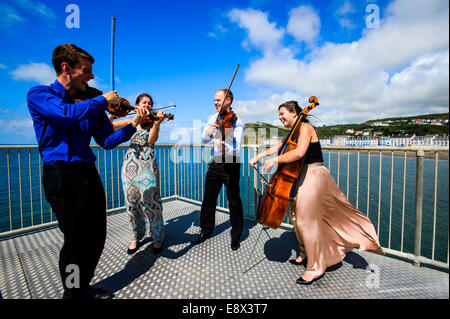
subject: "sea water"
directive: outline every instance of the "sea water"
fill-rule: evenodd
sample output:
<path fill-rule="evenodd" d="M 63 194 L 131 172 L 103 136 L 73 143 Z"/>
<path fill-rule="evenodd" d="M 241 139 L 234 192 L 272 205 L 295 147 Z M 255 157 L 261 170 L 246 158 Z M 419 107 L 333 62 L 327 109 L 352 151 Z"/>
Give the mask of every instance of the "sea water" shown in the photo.
<path fill-rule="evenodd" d="M 324 164 L 329 170 L 334 179 L 352 204 L 369 217 L 379 234 L 381 246 L 410 253 L 414 251 L 414 239 L 416 175 L 416 158 L 381 156 L 381 182 L 380 178 L 380 155 L 360 153 L 358 169 L 358 155 L 324 151 Z M 57 220 L 45 198 L 42 183 L 42 165 L 37 148 L 16 149 L 0 150 L 0 232 L 36 225 Z M 437 160 L 437 192 L 435 193 L 436 160 L 424 159 L 423 211 L 422 240 L 422 255 L 431 259 L 434 239 L 435 260 L 447 262 L 449 215 L 449 173 L 448 160 Z M 201 202 L 204 194 L 204 180 L 210 158 L 210 148 L 177 147 L 176 155 L 172 146 L 157 146 L 155 152 L 160 172 L 160 188 L 162 198 L 177 195 Z M 98 148 L 92 148 L 97 158 L 96 165 L 105 189 L 108 209 L 124 206 L 124 200 L 121 179 L 121 169 L 126 147 L 119 147 L 109 151 Z M 259 176 L 248 164 L 248 160 L 255 155 L 253 149 L 244 149 L 242 155 L 240 188 L 244 211 L 246 217 L 254 217 L 256 209 L 258 194 L 262 192 L 264 187 Z M 220 207 L 228 208 L 226 192 L 223 187 L 216 202 Z M 283 222 L 289 223 L 287 214 Z"/>

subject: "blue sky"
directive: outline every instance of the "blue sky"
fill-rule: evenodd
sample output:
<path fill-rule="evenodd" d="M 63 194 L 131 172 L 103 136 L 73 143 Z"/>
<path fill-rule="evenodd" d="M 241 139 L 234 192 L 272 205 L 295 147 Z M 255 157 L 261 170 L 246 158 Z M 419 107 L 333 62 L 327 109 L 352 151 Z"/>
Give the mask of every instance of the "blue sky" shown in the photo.
<path fill-rule="evenodd" d="M 118 94 L 133 102 L 139 93 L 148 91 L 153 97 L 157 106 L 176 105 L 174 121 L 162 124 L 159 143 L 198 143 L 200 130 L 214 110 L 213 97 L 216 89 L 227 87 L 238 62 L 240 66 L 232 88 L 235 98 L 234 109 L 245 122 L 262 121 L 278 125 L 277 106 L 293 98 L 306 107 L 308 96 L 316 95 L 321 105 L 312 111 L 314 125 L 358 123 L 377 118 L 448 112 L 449 92 L 449 5 L 447 0 L 421 0 L 367 1 L 363 0 L 293 1 L 262 0 L 244 1 L 107 1 L 0 0 L 0 37 L 2 45 L 0 56 L 0 144 L 37 144 L 26 103 L 26 92 L 34 85 L 51 83 L 56 79 L 51 64 L 51 52 L 58 44 L 73 43 L 85 49 L 95 58 L 93 86 L 106 92 L 110 90 L 111 42 L 111 16 L 117 17 L 115 55 L 115 86 Z M 68 28 L 65 21 L 72 12 L 65 12 L 70 3 L 79 7 L 80 28 Z"/>

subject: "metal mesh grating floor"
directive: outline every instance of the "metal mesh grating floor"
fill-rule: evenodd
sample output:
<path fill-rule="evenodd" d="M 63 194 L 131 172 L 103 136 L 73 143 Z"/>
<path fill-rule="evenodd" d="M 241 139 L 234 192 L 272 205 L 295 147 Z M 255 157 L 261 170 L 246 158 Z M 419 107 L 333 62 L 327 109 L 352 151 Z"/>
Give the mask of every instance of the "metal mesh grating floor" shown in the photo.
<path fill-rule="evenodd" d="M 246 220 L 240 250 L 232 251 L 230 247 L 230 229 L 229 216 L 224 213 L 216 212 L 216 228 L 212 238 L 197 246 L 190 245 L 196 239 L 199 229 L 199 207 L 182 201 L 164 202 L 164 214 L 167 236 L 163 252 L 157 256 L 153 255 L 151 239 L 147 238 L 146 243 L 132 257 L 126 253 L 129 237 L 127 214 L 121 213 L 109 216 L 106 244 L 92 283 L 97 286 L 113 291 L 117 299 L 274 299 L 278 298 L 287 299 L 349 298 L 378 299 L 404 298 L 408 299 L 449 298 L 449 278 L 448 273 L 421 267 L 414 267 L 411 263 L 356 250 L 349 252 L 340 266 L 327 272 L 323 278 L 310 286 L 300 286 L 294 282 L 304 272 L 304 266 L 296 266 L 289 263 L 289 259 L 297 256 L 298 250 L 295 235 L 292 231 L 267 229 L 261 233 L 261 226 Z M 59 249 L 62 244 L 62 235 L 58 228 L 0 241 L 0 289 L 4 299 L 56 299 L 62 296 L 62 287 L 57 269 Z"/>

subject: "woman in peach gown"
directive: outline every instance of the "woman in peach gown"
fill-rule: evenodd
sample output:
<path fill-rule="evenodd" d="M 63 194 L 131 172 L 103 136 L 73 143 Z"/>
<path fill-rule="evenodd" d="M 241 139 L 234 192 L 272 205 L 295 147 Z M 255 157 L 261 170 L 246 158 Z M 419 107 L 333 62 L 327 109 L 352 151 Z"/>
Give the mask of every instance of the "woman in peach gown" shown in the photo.
<path fill-rule="evenodd" d="M 289 209 L 290 215 L 300 248 L 300 255 L 295 259 L 289 261 L 295 265 L 306 264 L 306 270 L 297 280 L 298 284 L 308 285 L 321 278 L 328 267 L 338 264 L 345 258 L 346 252 L 358 246 L 360 251 L 365 250 L 385 255 L 379 244 L 378 236 L 372 223 L 365 215 L 352 206 L 335 182 L 328 170 L 323 164 L 322 150 L 317 134 L 313 127 L 304 116 L 301 122 L 298 144 L 295 149 L 270 159 L 265 162 L 263 169 L 267 171 L 277 163 L 287 163 L 299 160 L 305 156 L 303 168 L 296 182 L 292 188 Z M 302 110 L 296 101 L 288 101 L 279 106 L 279 119 L 285 127 L 292 127 L 295 123 Z M 262 158 L 276 153 L 281 146 L 281 141 L 278 145 L 259 154 L 250 160 L 249 164 L 253 166 Z"/>

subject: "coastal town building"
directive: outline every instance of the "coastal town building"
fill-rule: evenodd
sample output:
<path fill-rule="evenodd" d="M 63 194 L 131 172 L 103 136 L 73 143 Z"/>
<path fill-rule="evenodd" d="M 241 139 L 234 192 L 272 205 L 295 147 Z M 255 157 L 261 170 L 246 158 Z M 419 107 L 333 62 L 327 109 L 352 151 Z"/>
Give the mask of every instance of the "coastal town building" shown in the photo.
<path fill-rule="evenodd" d="M 332 137 L 320 138 L 321 145 L 326 146 L 337 146 L 374 147 L 379 146 L 404 147 L 417 146 L 440 147 L 449 147 L 449 136 L 447 135 L 442 136 L 438 135 L 415 136 L 415 135 L 385 136 L 351 136 L 337 135 L 339 136 Z"/>
<path fill-rule="evenodd" d="M 438 135 L 431 135 L 421 136 L 409 135 L 387 136 L 354 136 L 339 135 L 332 137 L 323 137 L 319 139 L 322 146 L 339 146 L 362 147 L 438 147 L 449 148 L 449 136 L 447 135 L 442 136 Z M 271 147 L 278 144 L 283 138 L 278 136 L 264 139 L 258 139 L 256 144 L 263 144 L 268 147 Z"/>

